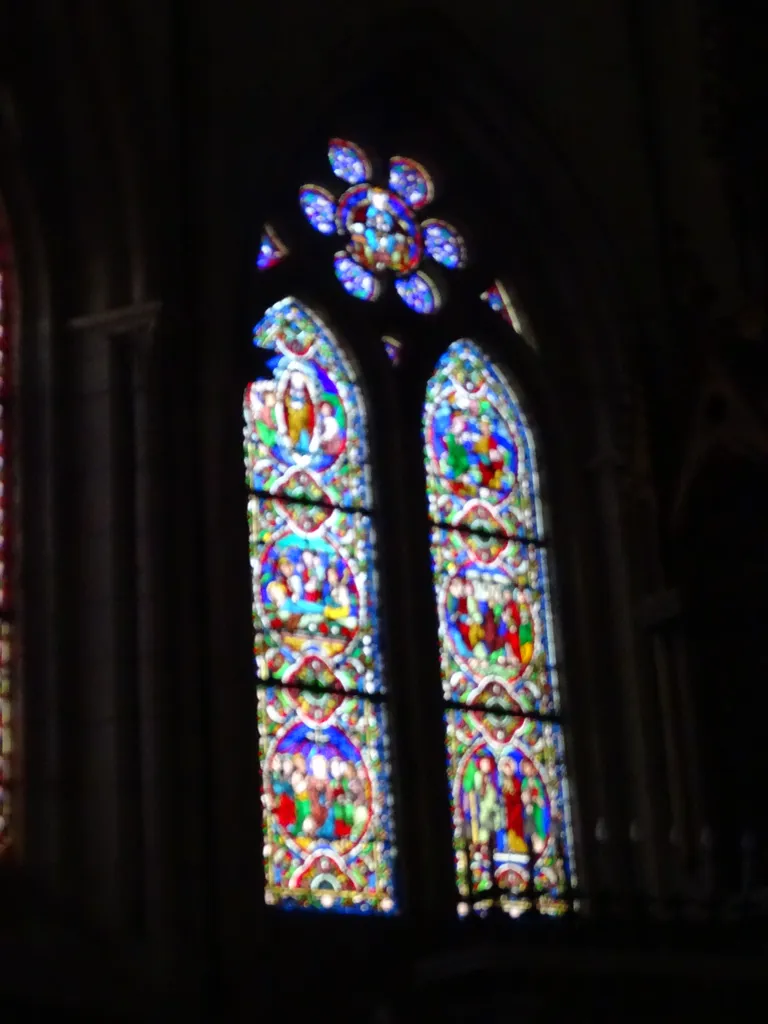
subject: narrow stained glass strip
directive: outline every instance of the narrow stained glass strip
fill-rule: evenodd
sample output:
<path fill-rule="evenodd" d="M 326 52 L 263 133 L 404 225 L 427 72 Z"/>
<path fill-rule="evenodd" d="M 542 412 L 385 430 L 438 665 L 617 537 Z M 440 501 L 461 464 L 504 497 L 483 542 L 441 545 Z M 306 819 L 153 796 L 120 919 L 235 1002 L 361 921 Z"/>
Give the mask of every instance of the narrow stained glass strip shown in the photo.
<path fill-rule="evenodd" d="M 439 362 L 429 385 L 424 419 L 425 449 L 430 514 L 435 522 L 501 534 L 540 537 L 543 533 L 534 448 L 530 428 L 509 384 L 472 341 L 464 339 L 453 343 Z"/>
<path fill-rule="evenodd" d="M 329 145 L 328 156 L 332 171 L 340 179 L 352 185 L 359 184 L 369 179 L 371 175 L 371 164 L 362 148 L 349 141 L 336 138 L 330 141 Z"/>
<path fill-rule="evenodd" d="M 259 684 L 259 722 L 267 902 L 283 907 L 359 913 L 390 913 L 396 909 L 393 882 L 394 849 L 387 731 L 380 652 L 374 530 L 371 519 L 363 400 L 352 368 L 329 330 L 313 312 L 289 297 L 269 309 L 254 331 L 254 343 L 275 353 L 268 365 L 273 377 L 247 386 L 244 405 L 246 479 L 255 493 L 249 498 L 250 560 L 252 570 L 255 674 Z"/>
<path fill-rule="evenodd" d="M 11 799 L 12 708 L 11 677 L 11 646 L 12 628 L 9 620 L 11 612 L 9 512 L 11 506 L 9 493 L 10 481 L 8 471 L 8 430 L 6 400 L 10 386 L 9 375 L 10 353 L 9 322 L 9 296 L 8 292 L 10 255 L 6 227 L 3 221 L 3 211 L 0 205 L 0 855 L 10 845 Z"/>
<path fill-rule="evenodd" d="M 9 785 L 11 781 L 12 725 L 11 688 L 11 627 L 8 622 L 0 621 L 0 854 L 5 849 L 11 839 L 9 829 L 11 805 Z"/>

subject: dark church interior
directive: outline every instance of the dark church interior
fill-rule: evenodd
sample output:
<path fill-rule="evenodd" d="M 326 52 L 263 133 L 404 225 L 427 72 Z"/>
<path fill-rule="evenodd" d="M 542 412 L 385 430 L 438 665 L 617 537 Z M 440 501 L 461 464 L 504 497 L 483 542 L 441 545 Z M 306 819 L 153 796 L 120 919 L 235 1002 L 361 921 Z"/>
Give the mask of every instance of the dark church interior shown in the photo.
<path fill-rule="evenodd" d="M 262 3 L 230 0 L 0 0 L 0 1019 L 110 1022 L 201 1021 L 501 1022 L 516 1019 L 674 1020 L 754 1013 L 768 995 L 768 844 L 762 726 L 768 719 L 768 287 L 768 66 L 757 0 L 589 0 L 541 5 L 526 0 Z M 276 701 L 304 709 L 343 698 L 290 667 L 320 597 L 308 590 L 289 615 L 288 568 L 262 584 L 267 516 L 288 515 L 286 493 L 307 519 L 375 524 L 375 563 L 365 583 L 325 561 L 324 624 L 335 638 L 362 628 L 365 601 L 378 603 L 361 664 L 384 665 L 387 686 L 355 699 L 378 729 L 363 784 L 337 752 L 327 765 L 316 753 L 329 731 L 304 725 L 316 777 L 308 783 L 285 753 L 282 798 L 270 774 Z M 565 737 L 547 788 L 510 739 L 505 771 L 523 779 L 483 832 L 494 740 L 445 757 L 452 722 L 494 719 L 453 694 L 452 643 L 467 680 L 493 648 L 498 678 L 552 679 L 552 703 L 505 705 L 519 734 Z M 440 437 L 453 481 L 438 515 L 427 512 L 423 442 L 432 413 L 425 397 L 460 338 L 472 341 L 460 372 L 513 383 L 518 448 L 504 446 L 472 404 Z M 349 490 L 293 493 L 258 483 L 247 453 L 279 444 L 266 419 L 249 436 L 247 394 L 279 404 L 276 422 L 309 468 L 347 458 Z M 438 566 L 451 565 L 447 540 L 479 558 L 550 560 L 533 611 L 509 590 L 440 589 Z M 450 516 L 469 492 L 468 435 L 480 474 L 467 508 L 487 508 L 507 458 L 536 536 L 523 542 Z M 378 821 L 376 893 L 346 898 L 359 881 L 339 852 L 374 819 L 351 809 L 355 793 L 385 792 L 393 810 Z M 302 317 L 342 352 L 322 403 L 299 408 L 302 358 L 289 325 Z M 327 843 L 300 801 L 328 770 L 342 800 Z M 389 231 L 388 209 L 411 240 L 409 279 L 392 255 L 370 257 L 364 232 Z M 323 843 L 324 857 L 342 874 L 293 899 Z M 342 641 L 311 640 L 340 678 Z M 337 548 L 308 538 L 302 533 L 308 567 Z M 262 326 L 288 296 L 294 304 L 274 335 Z M 407 195 L 394 176 L 397 156 L 420 189 Z M 351 140 L 340 172 L 328 140 Z M 355 390 L 367 434 L 341 399 Z M 319 214 L 298 201 L 313 182 Z"/>

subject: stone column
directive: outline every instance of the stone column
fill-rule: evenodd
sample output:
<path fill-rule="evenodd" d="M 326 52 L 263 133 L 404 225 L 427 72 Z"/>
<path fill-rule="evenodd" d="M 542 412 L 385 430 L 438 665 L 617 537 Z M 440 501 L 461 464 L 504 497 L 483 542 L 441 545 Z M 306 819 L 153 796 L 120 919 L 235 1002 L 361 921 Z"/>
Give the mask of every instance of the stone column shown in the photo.
<path fill-rule="evenodd" d="M 681 627 L 681 609 L 679 595 L 675 589 L 661 588 L 641 601 L 637 611 L 637 620 L 649 646 L 659 711 L 659 731 L 663 744 L 670 818 L 670 843 L 680 861 L 667 881 L 670 885 L 679 887 L 681 879 L 680 865 L 692 863 L 703 824 L 701 782 L 699 771 L 699 743 L 686 663 L 685 643 Z"/>
<path fill-rule="evenodd" d="M 74 627 L 71 699 L 77 702 L 82 840 L 83 902 L 98 921 L 140 942 L 158 938 L 164 930 L 168 891 L 165 798 L 169 772 L 159 764 L 166 755 L 163 734 L 169 718 L 158 682 L 158 649 L 156 633 L 156 545 L 152 519 L 152 439 L 148 391 L 159 303 L 146 303 L 72 320 L 75 393 L 72 401 L 74 472 L 69 481 L 72 515 L 69 560 L 72 608 L 67 613 Z"/>
<path fill-rule="evenodd" d="M 611 631 L 614 639 L 616 684 L 620 692 L 623 721 L 617 724 L 623 739 L 624 762 L 623 769 L 627 774 L 632 805 L 627 811 L 634 847 L 638 852 L 635 885 L 651 895 L 659 891 L 660 867 L 658 837 L 660 833 L 657 808 L 654 803 L 652 786 L 655 744 L 653 734 L 652 710 L 646 685 L 641 672 L 636 632 L 620 483 L 620 459 L 609 443 L 589 463 L 594 476 L 597 505 L 601 513 L 603 552 L 606 562 L 607 593 L 611 612 Z"/>

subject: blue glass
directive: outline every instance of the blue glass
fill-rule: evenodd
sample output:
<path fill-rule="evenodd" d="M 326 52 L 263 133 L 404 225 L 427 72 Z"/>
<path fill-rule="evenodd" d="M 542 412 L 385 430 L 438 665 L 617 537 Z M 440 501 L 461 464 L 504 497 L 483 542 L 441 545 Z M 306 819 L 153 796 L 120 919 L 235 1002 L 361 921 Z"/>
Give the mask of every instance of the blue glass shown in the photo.
<path fill-rule="evenodd" d="M 402 301 L 414 311 L 421 314 L 430 314 L 436 312 L 440 305 L 440 295 L 436 285 L 424 272 L 418 271 L 406 277 L 395 280 L 395 288 Z"/>
<path fill-rule="evenodd" d="M 333 172 L 337 177 L 351 185 L 359 184 L 368 180 L 371 174 L 371 164 L 364 152 L 360 147 L 349 141 L 340 139 L 332 139 L 329 144 L 328 157 Z"/>
<path fill-rule="evenodd" d="M 466 265 L 466 248 L 463 238 L 453 226 L 442 220 L 430 219 L 422 222 L 422 230 L 424 238 L 424 246 L 429 256 L 437 262 L 449 269 L 460 269 Z"/>
<path fill-rule="evenodd" d="M 336 201 L 333 195 L 328 190 L 316 185 L 304 185 L 299 191 L 299 202 L 305 217 L 314 229 L 325 235 L 330 235 L 336 233 Z"/>
<path fill-rule="evenodd" d="M 346 291 L 355 298 L 366 301 L 374 301 L 379 295 L 379 283 L 372 273 L 365 269 L 344 252 L 338 252 L 334 259 L 334 269 L 336 276 Z"/>
<path fill-rule="evenodd" d="M 430 203 L 434 196 L 434 188 L 432 180 L 425 168 L 415 160 L 405 157 L 395 156 L 390 161 L 389 188 L 400 194 L 413 209 L 418 209 Z"/>

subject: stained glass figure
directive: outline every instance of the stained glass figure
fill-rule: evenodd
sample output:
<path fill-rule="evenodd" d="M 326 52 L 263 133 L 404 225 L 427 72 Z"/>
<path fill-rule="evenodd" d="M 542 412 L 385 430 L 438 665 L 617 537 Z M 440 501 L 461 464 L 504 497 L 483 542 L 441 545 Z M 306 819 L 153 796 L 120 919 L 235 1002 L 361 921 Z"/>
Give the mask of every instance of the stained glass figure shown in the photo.
<path fill-rule="evenodd" d="M 333 139 L 329 146 L 329 159 L 335 175 L 350 185 L 337 201 L 328 190 L 314 185 L 304 185 L 299 192 L 300 205 L 309 223 L 321 233 L 329 235 L 335 232 L 349 238 L 345 252 L 335 255 L 335 270 L 337 278 L 348 293 L 360 299 L 369 300 L 376 297 L 384 274 L 392 273 L 399 297 L 412 309 L 421 314 L 434 313 L 440 306 L 440 296 L 434 283 L 420 267 L 426 257 L 450 269 L 458 269 L 466 264 L 466 249 L 460 234 L 448 222 L 433 219 L 420 224 L 415 212 L 428 204 L 434 196 L 433 184 L 426 170 L 413 160 L 396 156 L 391 160 L 388 186 L 371 184 L 372 163 L 360 147 L 346 140 Z"/>
<path fill-rule="evenodd" d="M 504 377 L 472 341 L 455 341 L 440 360 L 428 386 L 424 412 L 425 459 L 441 659 L 459 907 L 460 913 L 483 912 L 496 903 L 514 917 L 529 907 L 534 897 L 541 912 L 558 913 L 565 909 L 564 892 L 574 882 L 570 817 L 559 713 L 550 590 L 533 436 L 516 395 Z"/>
<path fill-rule="evenodd" d="M 509 295 L 507 290 L 501 282 L 496 280 L 491 287 L 481 294 L 481 300 L 487 303 L 494 311 L 499 313 L 502 317 L 521 337 L 524 333 L 521 320 Z"/>
<path fill-rule="evenodd" d="M 402 354 L 402 343 L 396 338 L 390 336 L 386 336 L 382 338 L 386 353 L 392 363 L 395 367 L 399 366 Z"/>
<path fill-rule="evenodd" d="M 9 286 L 12 272 L 11 254 L 0 207 L 0 854 L 10 845 L 12 723 L 11 684 L 11 640 L 10 533 L 9 527 L 10 495 L 10 479 L 8 471 L 8 418 L 6 404 L 9 390 L 10 372 L 10 303 L 12 296 Z"/>
<path fill-rule="evenodd" d="M 289 297 L 269 308 L 254 329 L 254 344 L 273 353 L 268 363 L 271 377 L 248 384 L 244 400 L 245 468 L 251 494 L 248 505 L 253 592 L 254 658 L 259 687 L 258 719 L 263 780 L 264 850 L 267 902 L 287 908 L 312 908 L 358 913 L 395 911 L 393 876 L 394 852 L 385 692 L 380 655 L 377 586 L 364 404 L 353 368 L 330 330 L 312 311 Z"/>
<path fill-rule="evenodd" d="M 288 250 L 271 225 L 267 224 L 264 227 L 260 242 L 259 252 L 256 263 L 259 270 L 267 270 L 272 268 L 282 261 L 288 254 Z"/>

